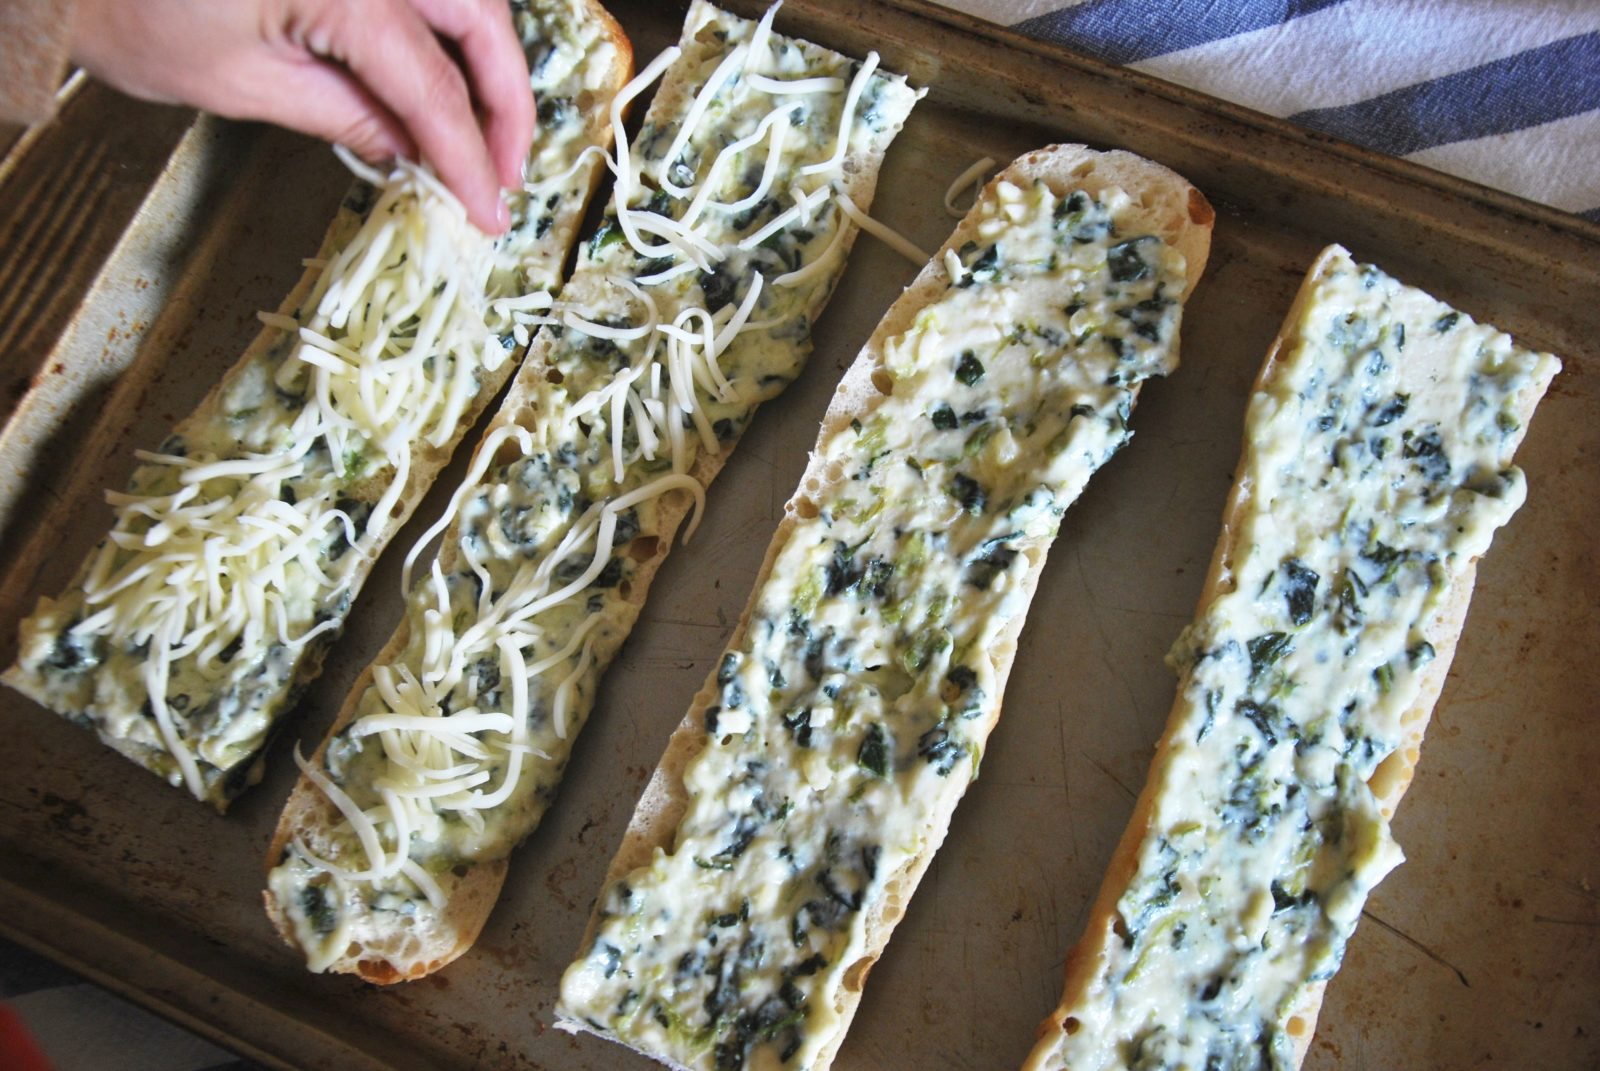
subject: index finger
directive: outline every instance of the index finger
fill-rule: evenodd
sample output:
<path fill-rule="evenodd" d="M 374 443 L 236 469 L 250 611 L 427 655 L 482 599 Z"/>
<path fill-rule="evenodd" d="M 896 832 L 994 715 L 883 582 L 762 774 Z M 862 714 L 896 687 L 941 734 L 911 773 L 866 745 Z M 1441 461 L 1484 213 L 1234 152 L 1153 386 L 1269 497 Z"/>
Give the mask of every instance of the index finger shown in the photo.
<path fill-rule="evenodd" d="M 410 0 L 415 8 L 433 30 L 456 43 L 464 60 L 473 93 L 483 117 L 485 139 L 504 187 L 518 186 L 535 131 L 536 115 L 525 54 L 513 24 L 510 5 L 503 0 Z"/>
<path fill-rule="evenodd" d="M 461 69 L 449 57 L 430 26 L 406 0 L 342 0 L 324 8 L 329 49 L 404 125 L 425 161 L 431 164 L 443 183 L 458 196 L 473 223 L 488 234 L 502 232 L 510 219 L 500 196 L 501 184 L 473 109 L 471 95 Z"/>

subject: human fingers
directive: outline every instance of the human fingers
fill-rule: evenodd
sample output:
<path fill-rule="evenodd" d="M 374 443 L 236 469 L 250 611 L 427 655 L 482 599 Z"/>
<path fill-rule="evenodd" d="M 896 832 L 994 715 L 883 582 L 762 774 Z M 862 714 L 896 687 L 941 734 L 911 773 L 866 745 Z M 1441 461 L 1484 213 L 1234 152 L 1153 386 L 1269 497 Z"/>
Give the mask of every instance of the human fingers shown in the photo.
<path fill-rule="evenodd" d="M 502 0 L 410 0 L 415 8 L 434 31 L 457 44 L 463 59 L 474 96 L 482 116 L 485 139 L 502 184 L 509 188 L 518 185 L 537 122 L 525 56 L 512 22 L 510 6 Z"/>
<path fill-rule="evenodd" d="M 472 100 L 464 77 L 420 14 L 404 0 L 303 0 L 294 8 L 299 20 L 294 29 L 309 52 L 342 62 L 375 98 L 398 119 L 422 156 L 461 201 L 471 221 L 488 234 L 503 231 L 509 221 L 496 171 L 472 108 Z"/>
<path fill-rule="evenodd" d="M 274 72 L 262 72 L 261 83 L 274 86 L 274 93 L 258 97 L 250 117 L 273 122 L 344 146 L 370 163 L 398 157 L 415 158 L 417 149 L 400 120 L 347 71 L 327 61 L 308 56 L 287 62 Z"/>

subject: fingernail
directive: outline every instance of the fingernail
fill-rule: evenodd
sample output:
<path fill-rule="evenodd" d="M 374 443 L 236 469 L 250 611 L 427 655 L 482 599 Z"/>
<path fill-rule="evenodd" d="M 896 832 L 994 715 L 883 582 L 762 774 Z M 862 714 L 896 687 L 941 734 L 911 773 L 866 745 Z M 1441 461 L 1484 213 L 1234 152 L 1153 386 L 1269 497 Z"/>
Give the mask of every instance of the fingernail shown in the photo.
<path fill-rule="evenodd" d="M 511 220 L 510 210 L 506 201 L 504 190 L 497 199 L 495 219 L 502 232 L 509 227 Z"/>

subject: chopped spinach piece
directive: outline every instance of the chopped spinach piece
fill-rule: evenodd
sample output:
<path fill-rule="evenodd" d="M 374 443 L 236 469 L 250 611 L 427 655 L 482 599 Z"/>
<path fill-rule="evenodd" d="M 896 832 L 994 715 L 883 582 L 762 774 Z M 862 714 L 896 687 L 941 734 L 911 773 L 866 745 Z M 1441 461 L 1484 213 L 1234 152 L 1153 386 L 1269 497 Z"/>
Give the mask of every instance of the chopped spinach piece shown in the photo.
<path fill-rule="evenodd" d="M 1260 733 L 1269 746 L 1276 746 L 1280 740 L 1274 724 L 1279 718 L 1279 710 L 1271 704 L 1258 702 L 1250 699 L 1241 699 L 1235 703 L 1235 712 L 1250 721 Z"/>
<path fill-rule="evenodd" d="M 969 349 L 962 352 L 955 370 L 955 377 L 967 386 L 973 386 L 984 376 L 985 370 L 974 351 Z"/>
<path fill-rule="evenodd" d="M 325 936 L 334 933 L 338 924 L 338 908 L 328 901 L 325 888 L 320 885 L 307 885 L 301 890 L 299 898 L 301 912 L 317 934 Z"/>
<path fill-rule="evenodd" d="M 1142 280 L 1148 278 L 1153 274 L 1153 270 L 1140 253 L 1138 246 L 1142 243 L 1151 241 L 1147 236 L 1127 241 L 1111 247 L 1107 254 L 1107 262 L 1111 277 L 1115 282 L 1128 282 Z"/>
<path fill-rule="evenodd" d="M 1438 482 L 1447 477 L 1451 469 L 1449 459 L 1444 450 L 1441 437 L 1437 428 L 1432 428 L 1420 435 L 1406 435 L 1403 456 L 1414 461 L 1419 472 L 1427 481 Z"/>
<path fill-rule="evenodd" d="M 1276 631 L 1265 633 L 1250 640 L 1247 645 L 1251 664 L 1250 680 L 1255 681 L 1263 671 L 1273 665 L 1292 649 L 1294 645 L 1292 637 L 1285 633 Z"/>
<path fill-rule="evenodd" d="M 963 665 L 958 665 L 948 671 L 945 679 L 962 692 L 966 692 L 977 685 L 977 674 L 970 667 Z"/>
<path fill-rule="evenodd" d="M 978 481 L 962 473 L 957 473 L 952 478 L 947 490 L 962 506 L 971 515 L 981 515 L 986 504 L 986 492 Z"/>
<path fill-rule="evenodd" d="M 986 546 L 968 565 L 963 577 L 966 583 L 981 590 L 987 590 L 998 575 L 1008 570 L 1018 555 L 1017 551 L 1000 544 Z"/>
<path fill-rule="evenodd" d="M 1292 623 L 1296 626 L 1303 626 L 1309 622 L 1313 614 L 1317 587 L 1321 577 L 1297 558 L 1288 558 L 1282 564 L 1284 594 Z"/>
<path fill-rule="evenodd" d="M 966 753 L 966 748 L 948 729 L 941 725 L 934 728 L 923 734 L 918 740 L 918 755 L 928 762 L 940 776 L 948 775 L 956 762 Z"/>
<path fill-rule="evenodd" d="M 719 268 L 710 272 L 700 272 L 699 281 L 705 300 L 705 307 L 708 312 L 714 313 L 735 300 L 735 290 L 737 279 L 733 273 Z"/>
<path fill-rule="evenodd" d="M 1401 393 L 1396 395 L 1376 411 L 1372 418 L 1371 424 L 1376 427 L 1387 426 L 1405 413 L 1410 399 L 1410 395 Z"/>
<path fill-rule="evenodd" d="M 857 759 L 858 765 L 879 777 L 887 777 L 889 762 L 887 738 L 880 723 L 874 723 L 868 727 L 866 735 L 859 748 Z"/>

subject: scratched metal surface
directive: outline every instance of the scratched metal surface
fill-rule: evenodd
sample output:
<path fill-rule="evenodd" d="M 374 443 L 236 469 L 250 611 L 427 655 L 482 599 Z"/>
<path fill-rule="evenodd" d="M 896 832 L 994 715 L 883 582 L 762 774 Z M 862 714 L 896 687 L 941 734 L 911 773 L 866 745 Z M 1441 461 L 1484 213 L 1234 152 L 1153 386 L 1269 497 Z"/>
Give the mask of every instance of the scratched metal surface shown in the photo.
<path fill-rule="evenodd" d="M 1600 737 L 1592 731 L 1600 687 L 1600 571 L 1593 534 L 1600 529 L 1600 229 L 1372 156 L 902 0 L 880 3 L 790 0 L 779 27 L 860 54 L 872 46 L 932 90 L 891 153 L 875 213 L 932 249 L 952 225 L 938 204 L 948 180 L 979 154 L 1003 158 L 1058 139 L 1132 148 L 1185 172 L 1220 208 L 1211 266 L 1185 317 L 1184 368 L 1148 389 L 1133 422 L 1138 434 L 1069 513 L 1036 598 L 999 727 L 948 840 L 877 968 L 839 1068 L 1015 1067 L 1059 992 L 1060 968 L 1128 814 L 1174 692 L 1161 656 L 1193 610 L 1238 451 L 1247 387 L 1305 266 L 1330 239 L 1568 359 L 1522 450 L 1531 499 L 1485 559 L 1470 620 L 1396 830 L 1410 860 L 1379 889 L 1328 996 L 1308 1068 L 1519 1066 L 1592 1069 L 1600 1061 Z M 0 788 L 0 929 L 269 1064 L 310 1068 L 643 1068 L 646 1063 L 592 1037 L 576 1041 L 549 1028 L 556 981 L 579 941 L 591 899 L 647 775 L 742 607 L 781 505 L 797 480 L 834 382 L 914 268 L 865 240 L 818 331 L 816 357 L 799 383 L 762 414 L 710 494 L 710 515 L 695 542 L 668 560 L 638 628 L 607 680 L 556 810 L 514 858 L 505 896 L 474 951 L 432 979 L 389 991 L 305 973 L 275 940 L 258 908 L 263 848 L 293 775 L 290 746 L 319 739 L 355 673 L 386 639 L 399 607 L 396 562 L 380 563 L 323 678 L 272 748 L 267 780 L 220 819 L 9 691 L 0 695 L 0 731 L 9 748 Z M 271 130 L 201 122 L 176 147 L 129 147 L 149 176 L 141 207 L 109 253 L 80 272 L 75 313 L 45 353 L 0 352 L 0 372 L 28 380 L 0 438 L 0 468 L 15 476 L 0 500 L 0 658 L 14 655 L 16 621 L 39 594 L 57 591 L 109 521 L 98 492 L 126 480 L 132 445 L 156 442 L 245 346 L 254 308 L 274 306 L 314 247 L 346 181 L 325 150 Z M 681 8 L 638 1 L 615 6 L 644 57 L 671 37 Z M 0 332 L 38 329 L 13 319 Z"/>

